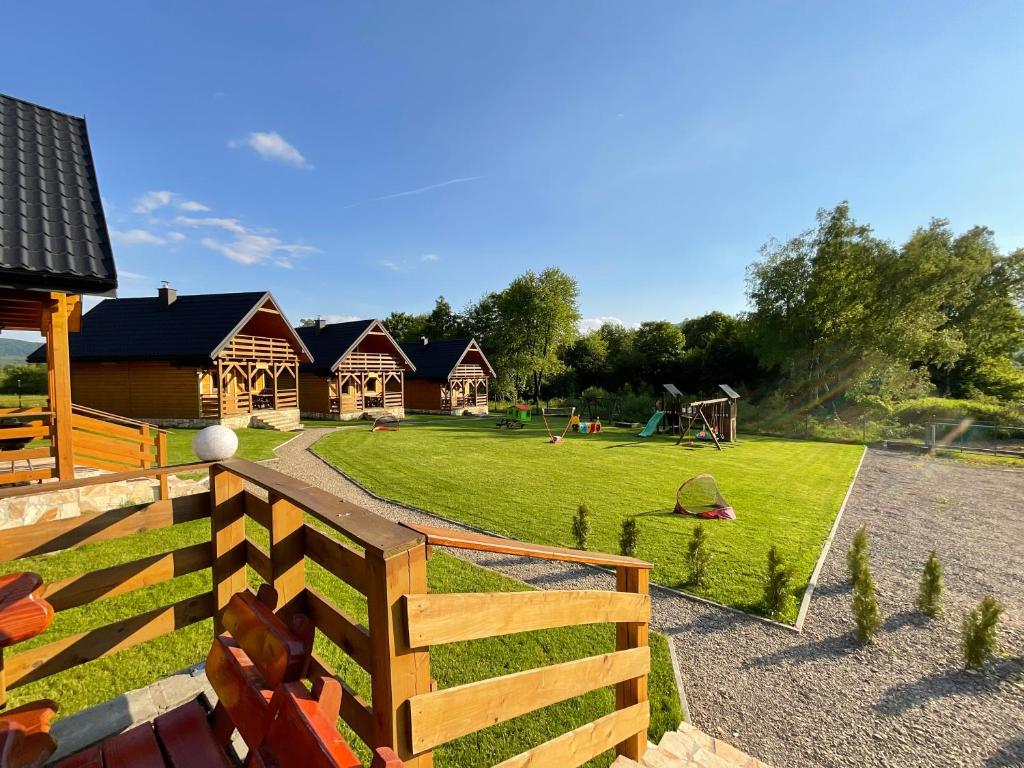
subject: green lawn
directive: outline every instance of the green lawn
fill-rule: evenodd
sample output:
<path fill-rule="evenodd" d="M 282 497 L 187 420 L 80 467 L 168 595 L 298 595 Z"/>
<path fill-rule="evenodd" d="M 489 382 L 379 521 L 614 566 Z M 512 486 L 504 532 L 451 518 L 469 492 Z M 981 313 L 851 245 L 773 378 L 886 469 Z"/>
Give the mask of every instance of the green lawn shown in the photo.
<path fill-rule="evenodd" d="M 239 440 L 239 446 L 236 456 L 254 461 L 260 461 L 274 458 L 273 449 L 296 436 L 291 432 L 280 432 L 272 430 L 244 428 L 234 430 Z M 193 429 L 168 429 L 168 460 L 170 464 L 189 463 L 198 461 L 191 447 L 193 438 L 199 430 Z"/>
<path fill-rule="evenodd" d="M 152 682 L 203 659 L 211 642 L 212 622 L 204 621 L 166 636 L 14 690 L 10 696 L 10 707 L 45 696 L 59 701 L 62 717 Z M 614 628 L 610 624 L 535 632 L 433 648 L 430 670 L 442 688 L 614 650 Z M 484 768 L 610 712 L 614 706 L 614 692 L 608 688 L 556 705 L 448 744 L 437 750 L 437 765 L 452 768 Z M 0 572 L 32 569 L 51 581 L 209 539 L 209 521 L 197 521 L 172 528 L 149 532 L 47 556 L 0 564 Z M 59 613 L 48 633 L 8 650 L 9 654 L 137 614 L 142 611 L 210 590 L 209 571 L 185 576 L 126 595 Z M 438 552 L 428 563 L 430 590 L 439 592 L 510 591 L 529 589 L 524 585 Z M 657 741 L 665 730 L 674 729 L 682 718 L 665 637 L 652 632 L 651 713 L 650 737 Z M 308 560 L 308 582 L 365 625 L 366 599 Z M 317 652 L 339 675 L 369 700 L 369 676 L 333 645 L 318 637 Z M 266 531 L 250 523 L 250 536 L 266 546 Z M 368 765 L 369 754 L 351 733 L 347 735 Z M 592 766 L 608 766 L 608 756 L 593 761 Z"/>
<path fill-rule="evenodd" d="M 21 403 L 21 407 L 46 407 L 48 400 L 47 394 L 24 394 L 20 396 Z M 19 407 L 19 396 L 16 394 L 0 394 L 0 408 L 12 408 Z"/>
<path fill-rule="evenodd" d="M 718 453 L 713 445 L 675 446 L 673 437 L 636 438 L 633 431 L 608 428 L 596 435 L 569 435 L 562 445 L 549 445 L 541 422 L 520 431 L 496 430 L 493 421 L 452 418 L 395 432 L 341 431 L 326 436 L 314 448 L 319 454 L 380 495 L 498 533 L 533 542 L 573 546 L 569 523 L 579 503 L 585 501 L 592 514 L 591 549 L 616 553 L 621 523 L 626 516 L 637 515 L 640 532 L 639 556 L 654 563 L 653 580 L 747 611 L 760 611 L 763 570 L 768 549 L 774 543 L 794 570 L 794 597 L 800 598 L 863 451 L 862 447 L 747 436 Z M 739 518 L 735 521 L 702 520 L 672 513 L 676 488 L 689 476 L 710 471 Z M 690 585 L 683 555 L 692 532 L 698 525 L 706 529 L 714 555 L 710 584 L 703 589 Z M 795 620 L 796 600 L 784 619 Z"/>

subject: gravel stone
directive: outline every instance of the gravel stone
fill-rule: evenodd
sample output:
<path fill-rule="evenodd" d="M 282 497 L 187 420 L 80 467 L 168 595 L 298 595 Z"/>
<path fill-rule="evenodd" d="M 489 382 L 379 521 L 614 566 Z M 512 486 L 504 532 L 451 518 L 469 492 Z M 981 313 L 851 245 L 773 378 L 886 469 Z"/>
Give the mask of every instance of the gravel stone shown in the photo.
<path fill-rule="evenodd" d="M 802 634 L 652 586 L 653 627 L 671 637 L 677 651 L 693 724 L 712 734 L 722 736 L 746 752 L 776 766 L 889 766 L 935 768 L 954 766 L 1024 767 L 1024 471 L 979 467 L 872 448 L 866 456 L 814 594 Z M 275 467 L 390 519 L 454 528 L 465 526 L 374 497 L 306 449 L 332 429 L 311 429 L 279 449 Z M 862 648 L 854 637 L 844 553 L 862 523 L 868 526 L 872 567 L 885 624 L 874 647 Z M 614 576 L 597 568 L 459 550 L 459 557 L 545 589 L 614 589 Z M 1002 655 L 984 675 L 964 672 L 959 655 L 959 626 L 964 615 L 988 593 L 996 595 L 1007 609 L 1000 635 Z M 913 609 L 921 569 L 930 549 L 936 549 L 945 571 L 945 614 L 929 622 Z"/>

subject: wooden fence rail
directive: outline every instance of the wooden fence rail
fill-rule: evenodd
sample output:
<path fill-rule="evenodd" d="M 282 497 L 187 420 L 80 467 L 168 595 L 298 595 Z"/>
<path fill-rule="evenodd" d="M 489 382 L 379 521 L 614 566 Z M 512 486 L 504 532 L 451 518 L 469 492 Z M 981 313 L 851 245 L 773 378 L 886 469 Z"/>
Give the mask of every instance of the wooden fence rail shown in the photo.
<path fill-rule="evenodd" d="M 431 768 L 434 747 L 498 723 L 600 688 L 615 686 L 616 710 L 500 764 L 499 768 L 574 767 L 609 749 L 636 759 L 645 745 L 649 717 L 646 685 L 651 663 L 646 634 L 650 616 L 646 563 L 635 559 L 541 546 L 451 531 L 397 525 L 312 486 L 247 461 L 230 460 L 209 465 L 210 492 L 11 530 L 0 538 L 0 560 L 13 560 L 205 518 L 210 520 L 210 541 L 62 579 L 45 586 L 45 596 L 58 612 L 125 594 L 184 575 L 210 569 L 212 590 L 99 628 L 17 652 L 0 661 L 0 703 L 7 688 L 16 688 L 210 618 L 219 632 L 220 616 L 232 594 L 249 587 L 252 572 L 276 589 L 280 613 L 305 613 L 321 635 L 370 675 L 369 702 L 342 681 L 341 717 L 367 746 L 391 746 L 409 768 Z M 522 632 L 595 623 L 616 624 L 616 647 L 603 654 L 437 691 L 430 675 L 431 646 Z M 488 594 L 430 594 L 427 585 L 428 543 L 614 567 L 618 574 L 618 591 L 521 592 Z M 310 561 L 366 597 L 368 621 L 363 625 L 306 582 Z M 130 472 L 52 484 L 63 488 L 198 468 L 190 467 L 139 468 Z M 308 679 L 337 674 L 314 654 Z M 267 546 L 246 536 L 247 519 L 266 530 Z M 0 498 L 27 495 L 24 488 L 0 491 Z"/>

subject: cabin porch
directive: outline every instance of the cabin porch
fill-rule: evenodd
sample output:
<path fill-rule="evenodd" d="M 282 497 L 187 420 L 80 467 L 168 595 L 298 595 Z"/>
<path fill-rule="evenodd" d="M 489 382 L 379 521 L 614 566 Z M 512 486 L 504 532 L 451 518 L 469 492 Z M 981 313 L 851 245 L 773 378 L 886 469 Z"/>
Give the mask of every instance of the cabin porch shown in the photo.
<path fill-rule="evenodd" d="M 200 371 L 199 384 L 200 417 L 218 419 L 267 411 L 299 409 L 298 389 L 299 359 L 290 343 L 282 338 L 252 336 L 239 334 L 232 338 L 230 343 L 217 358 L 213 367 Z"/>
<path fill-rule="evenodd" d="M 28 330 L 42 332 L 47 342 L 48 401 L 46 407 L 0 408 L 0 487 L 57 480 L 72 480 L 81 474 L 97 471 L 117 472 L 166 464 L 166 433 L 150 424 L 74 404 L 72 400 L 68 334 L 78 330 L 81 319 L 81 296 L 26 290 L 0 290 L 0 327 L 6 330 Z"/>
<path fill-rule="evenodd" d="M 441 397 L 441 409 L 457 414 L 461 414 L 465 410 L 486 415 L 488 411 L 488 379 L 480 372 L 478 376 L 456 376 L 449 379 L 448 386 L 442 388 Z"/>
<path fill-rule="evenodd" d="M 308 485 L 251 462 L 233 459 L 215 463 L 156 468 L 60 483 L 62 488 L 81 487 L 132 477 L 150 477 L 182 472 L 209 471 L 209 491 L 141 506 L 26 526 L 0 538 L 0 559 L 10 571 L 19 559 L 174 526 L 209 520 L 207 542 L 139 560 L 87 571 L 40 587 L 35 594 L 57 613 L 102 602 L 188 574 L 209 573 L 210 591 L 77 634 L 40 644 L 3 641 L 0 703 L 23 687 L 213 617 L 215 633 L 239 628 L 226 615 L 234 596 L 266 583 L 274 590 L 276 613 L 288 626 L 297 626 L 295 616 L 306 616 L 318 638 L 369 676 L 370 699 L 362 697 L 315 651 L 302 674 L 323 703 L 325 690 L 335 691 L 334 711 L 352 735 L 371 749 L 391 748 L 401 762 L 379 762 L 374 765 L 432 767 L 436 746 L 596 689 L 615 686 L 615 707 L 601 718 L 500 763 L 499 768 L 529 765 L 579 766 L 608 749 L 638 760 L 647 746 L 650 599 L 647 593 L 649 564 L 630 558 L 535 545 L 462 532 L 396 524 Z M 439 690 L 430 674 L 431 647 L 550 628 L 605 622 L 617 625 L 615 645 L 607 653 Z M 426 569 L 430 546 L 470 549 L 544 559 L 596 564 L 617 570 L 617 592 L 523 592 L 431 594 L 426 584 Z M 315 589 L 324 577 L 342 582 L 365 598 L 369 620 L 364 628 Z M 0 500 L 32 495 L 34 488 L 0 490 Z M 48 749 L 47 740 L 36 734 L 33 745 Z"/>

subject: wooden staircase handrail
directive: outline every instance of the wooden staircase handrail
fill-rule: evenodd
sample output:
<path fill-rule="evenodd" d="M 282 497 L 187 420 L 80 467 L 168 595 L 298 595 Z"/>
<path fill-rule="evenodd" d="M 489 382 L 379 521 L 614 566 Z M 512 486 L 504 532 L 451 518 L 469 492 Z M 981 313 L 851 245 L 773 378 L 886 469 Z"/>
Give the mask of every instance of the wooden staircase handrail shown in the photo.
<path fill-rule="evenodd" d="M 631 568 L 643 570 L 653 569 L 653 564 L 632 557 L 579 550 L 525 542 L 511 539 L 458 530 L 439 528 L 404 521 L 401 525 L 425 536 L 429 545 L 527 557 L 619 568 Z"/>
<path fill-rule="evenodd" d="M 91 416 L 100 419 L 127 426 L 148 427 L 155 432 L 166 434 L 167 430 L 158 427 L 152 424 L 85 406 L 77 404 L 72 404 L 72 411 L 81 415 Z"/>

